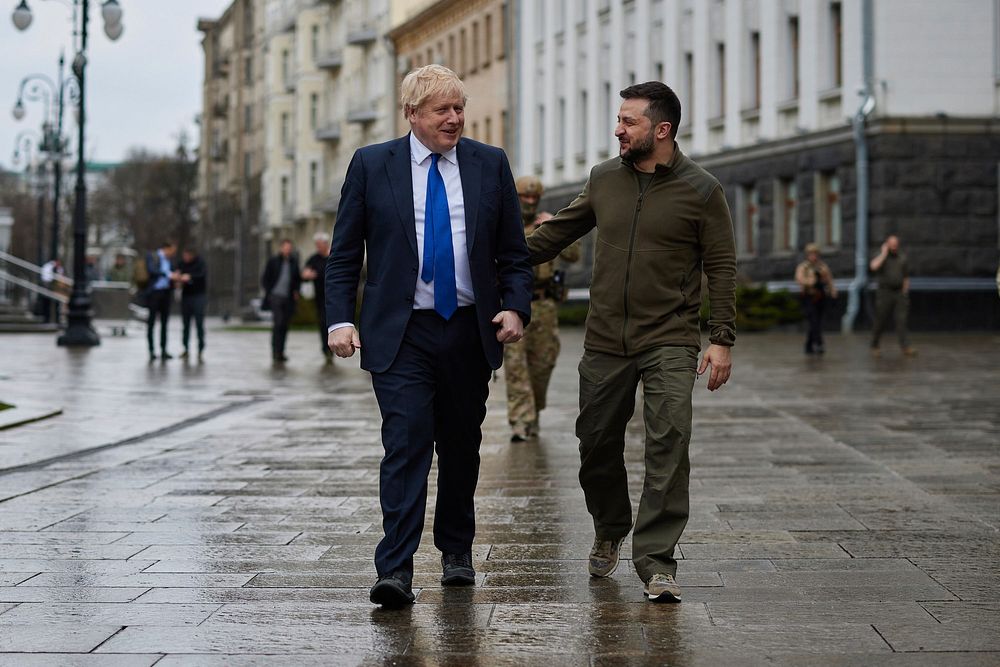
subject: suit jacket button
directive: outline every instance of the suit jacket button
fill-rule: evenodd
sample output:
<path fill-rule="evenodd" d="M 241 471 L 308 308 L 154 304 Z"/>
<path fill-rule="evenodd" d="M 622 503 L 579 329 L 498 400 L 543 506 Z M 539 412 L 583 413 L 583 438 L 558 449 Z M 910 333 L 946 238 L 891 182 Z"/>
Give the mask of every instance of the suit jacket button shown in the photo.
<path fill-rule="evenodd" d="M 413 299 L 412 297 L 408 296 L 407 295 L 406 299 L 405 299 L 407 303 L 412 303 Z"/>

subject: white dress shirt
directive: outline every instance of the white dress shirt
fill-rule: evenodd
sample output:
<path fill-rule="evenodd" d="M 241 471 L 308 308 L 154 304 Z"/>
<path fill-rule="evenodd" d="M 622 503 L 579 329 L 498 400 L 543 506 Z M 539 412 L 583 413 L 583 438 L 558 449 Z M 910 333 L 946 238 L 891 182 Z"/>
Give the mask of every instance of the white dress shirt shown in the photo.
<path fill-rule="evenodd" d="M 464 198 L 457 156 L 457 148 L 453 148 L 439 157 L 438 167 L 444 182 L 449 206 L 458 307 L 472 305 L 474 300 L 467 246 Z M 412 188 L 419 265 L 414 298 L 414 309 L 434 309 L 434 280 L 427 284 L 420 278 L 424 264 L 424 248 L 427 184 L 432 162 L 432 151 L 423 145 L 411 131 L 410 136 Z"/>
<path fill-rule="evenodd" d="M 467 246 L 464 198 L 456 147 L 441 155 L 438 161 L 438 167 L 445 185 L 449 208 L 457 294 L 457 305 L 461 307 L 475 304 Z M 413 202 L 418 258 L 419 262 L 413 304 L 413 309 L 434 309 L 434 280 L 426 284 L 421 278 L 424 262 L 425 215 L 428 177 L 432 159 L 432 151 L 422 144 L 411 131 L 409 135 L 410 143 Z M 354 325 L 348 321 L 329 325 L 328 331 Z"/>

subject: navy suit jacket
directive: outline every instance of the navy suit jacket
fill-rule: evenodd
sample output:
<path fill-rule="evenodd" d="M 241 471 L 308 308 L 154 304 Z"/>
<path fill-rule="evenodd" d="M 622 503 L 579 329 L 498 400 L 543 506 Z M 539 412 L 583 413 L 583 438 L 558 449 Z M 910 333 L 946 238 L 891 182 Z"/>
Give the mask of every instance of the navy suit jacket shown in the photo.
<path fill-rule="evenodd" d="M 409 135 L 391 141 L 358 149 L 349 165 L 342 192 L 325 273 L 327 323 L 354 322 L 359 278 L 367 250 L 367 273 L 360 316 L 361 367 L 372 372 L 387 371 L 397 355 L 412 310 L 419 264 L 414 211 Z M 456 147 L 466 213 L 467 246 L 480 338 L 487 363 L 496 370 L 501 365 L 503 354 L 492 319 L 501 310 L 518 311 L 525 325 L 529 324 L 533 276 L 521 222 L 519 202 L 507 157 L 499 148 L 462 138 Z"/>

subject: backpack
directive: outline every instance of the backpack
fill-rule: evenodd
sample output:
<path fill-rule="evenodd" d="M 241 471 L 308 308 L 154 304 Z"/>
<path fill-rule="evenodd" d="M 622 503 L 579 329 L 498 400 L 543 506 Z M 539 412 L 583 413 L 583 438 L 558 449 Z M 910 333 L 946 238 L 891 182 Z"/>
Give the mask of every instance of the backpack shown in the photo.
<path fill-rule="evenodd" d="M 140 289 L 145 289 L 149 282 L 149 274 L 145 259 L 144 257 L 133 262 L 133 269 L 132 282 Z"/>

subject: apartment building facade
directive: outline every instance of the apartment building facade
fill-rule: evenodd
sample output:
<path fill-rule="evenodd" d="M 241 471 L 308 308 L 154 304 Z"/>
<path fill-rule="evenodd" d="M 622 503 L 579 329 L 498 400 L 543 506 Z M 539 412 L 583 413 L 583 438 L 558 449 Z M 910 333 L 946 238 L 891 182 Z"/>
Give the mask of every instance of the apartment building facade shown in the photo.
<path fill-rule="evenodd" d="M 196 242 L 210 267 L 209 300 L 211 312 L 237 315 L 256 294 L 258 278 L 266 252 L 267 231 L 261 219 L 261 175 L 263 166 L 264 122 L 260 115 L 263 93 L 261 63 L 263 0 L 234 0 L 220 18 L 198 20 L 198 30 L 203 33 L 204 71 L 197 199 L 202 223 L 196 231 Z"/>
<path fill-rule="evenodd" d="M 453 70 L 463 79 L 469 98 L 465 113 L 465 129 L 464 136 L 507 149 L 511 148 L 510 116 L 509 109 L 511 73 L 508 54 L 511 40 L 508 2 L 503 0 L 440 0 L 418 7 L 419 11 L 405 18 L 388 33 L 396 57 L 395 88 L 397 95 L 402 78 L 412 69 L 433 63 L 442 64 Z M 409 125 L 400 112 L 395 115 L 396 135 L 402 135 L 409 131 Z"/>
<path fill-rule="evenodd" d="M 855 265 L 857 142 L 850 123 L 864 101 L 857 93 L 866 86 L 862 36 L 867 28 L 873 36 L 872 101 L 863 136 L 868 155 L 869 227 L 865 243 L 873 255 L 886 233 L 900 234 L 914 273 L 914 317 L 921 326 L 1000 326 L 1000 314 L 988 277 L 995 274 L 998 254 L 997 165 L 1000 159 L 1000 33 L 996 0 L 958 0 L 952 4 L 878 0 L 868 22 L 860 0 L 521 0 L 516 11 L 517 100 L 514 126 L 518 170 L 538 174 L 550 189 L 546 204 L 553 210 L 573 199 L 593 165 L 617 154 L 614 126 L 622 88 L 636 82 L 661 79 L 677 91 L 684 109 L 677 145 L 716 175 L 724 185 L 734 218 L 741 276 L 752 281 L 789 281 L 806 242 L 818 242 L 837 277 L 852 277 Z M 961 312 L 956 312 L 956 295 L 963 296 Z"/>

